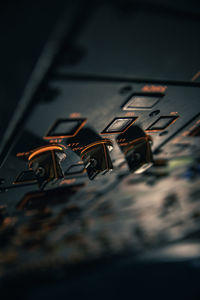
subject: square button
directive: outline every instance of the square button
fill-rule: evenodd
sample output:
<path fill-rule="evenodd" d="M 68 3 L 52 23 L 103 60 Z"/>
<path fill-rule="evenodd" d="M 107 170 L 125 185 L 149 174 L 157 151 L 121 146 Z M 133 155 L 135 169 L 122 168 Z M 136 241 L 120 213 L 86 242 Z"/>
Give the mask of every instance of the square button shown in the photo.
<path fill-rule="evenodd" d="M 125 132 L 129 127 L 130 126 L 136 121 L 137 117 L 122 117 L 120 118 L 114 118 L 112 121 L 101 133 L 104 134 L 111 133 L 109 134 L 121 133 Z"/>
<path fill-rule="evenodd" d="M 159 101 L 163 96 L 164 95 L 160 93 L 144 94 L 146 93 L 139 94 L 141 93 L 136 93 L 131 96 L 123 107 L 123 110 L 129 111 L 127 110 L 143 110 L 150 109 L 158 103 Z"/>
<path fill-rule="evenodd" d="M 178 117 L 179 116 L 162 116 L 147 128 L 146 131 L 161 131 L 165 129 L 170 125 L 176 121 Z"/>
<path fill-rule="evenodd" d="M 44 138 L 44 139 L 61 138 L 65 138 L 74 137 L 86 123 L 86 119 L 75 119 L 71 118 L 73 119 L 60 119 L 56 120 L 54 124 L 53 124 L 48 132 Z"/>

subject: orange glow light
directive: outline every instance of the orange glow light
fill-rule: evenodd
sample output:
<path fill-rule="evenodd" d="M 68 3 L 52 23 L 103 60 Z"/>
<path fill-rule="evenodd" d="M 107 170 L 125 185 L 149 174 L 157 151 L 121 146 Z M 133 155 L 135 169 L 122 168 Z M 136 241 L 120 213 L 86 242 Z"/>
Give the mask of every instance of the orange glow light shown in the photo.
<path fill-rule="evenodd" d="M 150 85 L 146 85 L 140 89 L 144 92 L 155 92 L 164 93 L 166 91 L 167 87 L 168 86 L 164 86 Z"/>
<path fill-rule="evenodd" d="M 41 148 L 35 150 L 28 158 L 29 161 L 34 157 L 39 154 L 43 153 L 44 152 L 56 150 L 63 151 L 63 147 L 54 145 L 55 146 L 47 145 L 49 146 L 45 146 Z"/>
<path fill-rule="evenodd" d="M 87 149 L 88 149 L 96 145 L 105 144 L 112 144 L 110 140 L 104 140 L 106 139 L 96 142 L 95 142 L 91 144 L 90 144 L 84 148 L 81 152 L 82 155 Z"/>
<path fill-rule="evenodd" d="M 70 118 L 78 118 L 82 115 L 80 113 L 76 112 L 70 114 Z"/>

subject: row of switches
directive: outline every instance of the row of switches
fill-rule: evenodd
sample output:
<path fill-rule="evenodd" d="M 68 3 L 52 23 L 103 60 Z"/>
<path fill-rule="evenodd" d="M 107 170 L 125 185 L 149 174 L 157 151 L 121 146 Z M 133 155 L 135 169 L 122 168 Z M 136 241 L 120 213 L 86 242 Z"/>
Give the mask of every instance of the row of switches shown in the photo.
<path fill-rule="evenodd" d="M 48 140 L 48 139 L 59 138 L 70 138 L 74 137 L 78 133 L 85 123 L 87 119 L 58 119 L 53 125 L 44 138 Z M 125 132 L 137 119 L 139 117 L 117 117 L 112 120 L 105 128 L 101 133 L 102 134 L 117 134 Z M 144 131 L 150 132 L 159 131 L 165 130 L 166 128 L 177 120 L 178 116 L 161 116 L 152 124 Z"/>

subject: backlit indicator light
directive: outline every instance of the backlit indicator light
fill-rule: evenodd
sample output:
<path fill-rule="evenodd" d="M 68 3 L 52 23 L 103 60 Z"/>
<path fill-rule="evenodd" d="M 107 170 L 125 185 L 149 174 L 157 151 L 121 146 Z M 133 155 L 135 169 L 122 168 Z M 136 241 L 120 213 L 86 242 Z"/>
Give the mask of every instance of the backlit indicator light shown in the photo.
<path fill-rule="evenodd" d="M 80 130 L 85 124 L 86 123 L 86 119 L 78 119 L 72 118 L 70 119 L 59 119 L 55 121 L 55 122 L 48 131 L 44 139 L 64 138 L 68 138 L 76 136 L 77 134 Z"/>
<path fill-rule="evenodd" d="M 146 129 L 146 132 L 155 132 L 164 130 L 172 124 L 177 120 L 179 116 L 163 116 L 161 117 L 152 124 Z"/>
<path fill-rule="evenodd" d="M 114 118 L 110 124 L 100 133 L 104 134 L 111 134 L 122 133 L 124 132 L 136 121 L 137 117 L 123 117 L 119 118 Z"/>
<path fill-rule="evenodd" d="M 154 93 L 150 94 L 144 93 L 143 94 L 137 93 L 139 94 L 133 94 L 128 100 L 122 108 L 122 109 L 126 111 L 135 110 L 145 110 L 150 109 L 156 105 L 164 95 L 160 93 Z"/>

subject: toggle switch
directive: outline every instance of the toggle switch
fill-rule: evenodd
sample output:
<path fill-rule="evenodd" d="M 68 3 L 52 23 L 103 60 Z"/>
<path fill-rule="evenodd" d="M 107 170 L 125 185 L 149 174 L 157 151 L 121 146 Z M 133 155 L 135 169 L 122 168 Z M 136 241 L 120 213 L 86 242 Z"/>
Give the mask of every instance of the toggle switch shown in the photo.
<path fill-rule="evenodd" d="M 79 174 L 84 172 L 86 170 L 88 176 L 90 180 L 94 179 L 98 175 L 102 175 L 112 170 L 113 168 L 109 152 L 113 149 L 112 142 L 108 139 L 104 139 L 95 131 L 91 128 L 86 126 L 87 127 L 82 128 L 78 135 L 74 138 L 67 140 L 68 145 L 69 143 L 71 148 L 72 144 L 78 142 L 79 146 L 72 149 L 81 159 L 83 163 L 82 165 L 72 165 L 65 173 L 65 175 L 69 175 L 69 173 L 78 171 Z M 74 174 L 75 175 L 78 173 Z"/>
<path fill-rule="evenodd" d="M 60 165 L 61 161 L 65 159 L 66 155 L 64 151 L 64 147 L 63 147 L 59 145 L 49 145 L 33 150 L 31 154 L 29 155 L 28 160 L 29 169 L 33 171 L 34 172 L 38 182 L 39 187 L 42 189 L 50 182 L 55 182 L 59 180 L 63 179 L 64 176 Z"/>
<path fill-rule="evenodd" d="M 152 139 L 150 136 L 146 135 L 142 129 L 138 126 L 131 126 L 125 133 L 121 134 L 117 137 L 117 142 L 121 150 L 124 155 L 129 168 L 131 172 L 138 174 L 142 173 L 152 166 L 153 162 L 153 157 L 151 149 Z M 119 142 L 122 141 L 124 142 Z"/>
<path fill-rule="evenodd" d="M 112 143 L 110 140 L 104 139 L 106 140 L 102 140 L 89 144 L 81 153 L 81 157 L 85 166 L 89 179 L 93 180 L 98 174 L 102 174 L 103 175 L 113 169 L 113 167 L 111 159 L 109 153 L 112 149 L 113 148 Z"/>

